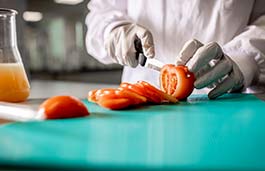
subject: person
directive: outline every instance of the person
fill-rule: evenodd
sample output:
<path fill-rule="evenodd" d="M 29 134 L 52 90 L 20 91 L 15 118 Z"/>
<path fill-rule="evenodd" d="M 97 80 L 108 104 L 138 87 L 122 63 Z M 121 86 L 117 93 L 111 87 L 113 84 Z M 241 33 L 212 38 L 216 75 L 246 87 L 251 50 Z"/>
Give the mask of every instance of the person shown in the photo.
<path fill-rule="evenodd" d="M 227 92 L 235 91 L 258 92 L 264 90 L 265 80 L 265 1 L 259 0 L 187 0 L 185 1 L 179 0 L 92 0 L 88 5 L 90 12 L 86 19 L 87 28 L 86 43 L 88 53 L 95 57 L 99 61 L 105 64 L 114 63 L 118 63 L 124 66 L 122 81 L 131 82 L 135 82 L 139 80 L 145 80 L 155 85 L 159 85 L 159 72 L 139 66 L 134 42 L 138 40 L 141 42 L 143 53 L 147 58 L 154 58 L 166 63 L 173 63 L 179 65 L 187 65 L 190 71 L 195 72 L 196 80 L 194 84 L 196 89 L 211 88 L 208 97 L 213 99 Z"/>

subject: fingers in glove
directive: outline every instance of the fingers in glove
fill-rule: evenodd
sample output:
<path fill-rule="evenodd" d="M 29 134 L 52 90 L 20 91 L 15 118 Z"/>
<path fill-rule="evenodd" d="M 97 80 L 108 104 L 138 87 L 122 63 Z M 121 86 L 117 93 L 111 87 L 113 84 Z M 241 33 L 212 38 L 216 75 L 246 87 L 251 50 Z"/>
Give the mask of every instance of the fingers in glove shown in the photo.
<path fill-rule="evenodd" d="M 219 79 L 223 77 L 229 73 L 232 69 L 232 65 L 228 59 L 227 61 L 224 57 L 224 59 L 218 62 L 214 67 L 210 68 L 210 70 L 199 77 L 198 76 L 195 82 L 194 85 L 197 89 L 199 89 L 203 88 L 215 82 Z"/>
<path fill-rule="evenodd" d="M 215 41 L 204 46 L 199 48 L 194 55 L 189 61 L 187 64 L 188 67 L 190 71 L 195 73 L 199 71 L 202 67 L 206 65 L 213 59 L 217 59 L 222 57 L 223 53 L 221 48 Z"/>
<path fill-rule="evenodd" d="M 137 30 L 136 35 L 141 41 L 143 51 L 144 55 L 148 58 L 153 58 L 155 55 L 154 43 L 152 34 L 146 29 L 142 27 L 138 26 Z"/>
<path fill-rule="evenodd" d="M 199 71 L 195 73 L 195 77 L 198 78 L 200 77 L 209 71 L 212 67 L 208 64 L 204 66 L 199 70 Z"/>
<path fill-rule="evenodd" d="M 204 45 L 199 41 L 195 39 L 192 39 L 185 43 L 181 51 L 180 52 L 179 57 L 178 55 L 176 65 L 186 65 L 186 64 L 193 56 L 198 49 Z"/>
<path fill-rule="evenodd" d="M 138 64 L 138 60 L 136 58 L 136 52 L 131 51 L 129 52 L 128 52 L 126 56 L 124 56 L 125 65 L 135 68 Z"/>
<path fill-rule="evenodd" d="M 113 41 L 111 41 L 109 40 L 114 38 L 112 38 L 112 34 L 109 39 L 108 38 L 108 42 L 107 40 L 104 45 L 108 55 L 111 57 L 114 62 L 119 63 L 119 62 L 115 53 L 115 47 Z"/>
<path fill-rule="evenodd" d="M 214 99 L 224 94 L 233 88 L 235 84 L 235 79 L 233 74 L 224 79 L 224 81 L 217 85 L 216 88 L 215 88 L 211 91 L 209 92 L 208 96 L 210 99 Z"/>

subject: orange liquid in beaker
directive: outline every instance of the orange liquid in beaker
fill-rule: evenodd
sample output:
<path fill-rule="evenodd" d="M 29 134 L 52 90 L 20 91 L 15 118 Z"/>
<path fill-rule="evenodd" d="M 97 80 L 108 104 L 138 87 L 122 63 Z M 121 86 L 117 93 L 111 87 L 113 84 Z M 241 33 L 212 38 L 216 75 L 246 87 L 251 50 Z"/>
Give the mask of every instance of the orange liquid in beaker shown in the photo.
<path fill-rule="evenodd" d="M 11 102 L 20 102 L 25 101 L 28 97 L 30 93 L 30 87 L 23 65 L 19 63 L 0 63 L 0 101 Z"/>

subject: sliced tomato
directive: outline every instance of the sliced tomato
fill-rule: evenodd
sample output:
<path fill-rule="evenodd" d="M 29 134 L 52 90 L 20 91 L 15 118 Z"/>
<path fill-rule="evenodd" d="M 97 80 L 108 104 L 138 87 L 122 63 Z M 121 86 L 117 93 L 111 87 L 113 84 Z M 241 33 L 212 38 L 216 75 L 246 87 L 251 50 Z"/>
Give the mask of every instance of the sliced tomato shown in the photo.
<path fill-rule="evenodd" d="M 189 71 L 187 67 L 185 66 L 176 66 L 172 64 L 168 64 L 162 67 L 160 74 L 160 86 L 162 90 L 163 91 L 168 94 L 171 95 L 180 100 L 186 99 L 192 92 L 194 88 L 194 85 L 195 77 L 193 73 Z"/>
<path fill-rule="evenodd" d="M 105 88 L 103 89 L 98 89 L 92 90 L 88 92 L 88 98 L 87 96 L 88 101 L 92 102 L 97 103 L 99 95 L 101 95 L 103 93 L 107 93 L 109 91 L 114 91 L 117 89 L 109 88 Z"/>
<path fill-rule="evenodd" d="M 89 114 L 88 110 L 81 100 L 72 96 L 55 96 L 48 99 L 41 104 L 38 112 L 39 116 L 43 117 L 46 119 L 56 119 L 67 118 L 80 117 L 89 115 Z"/>
<path fill-rule="evenodd" d="M 120 109 L 126 108 L 130 106 L 142 104 L 146 102 L 147 101 L 146 97 L 140 95 L 126 88 L 123 88 L 121 87 L 116 89 L 114 88 L 110 88 L 95 90 L 90 91 L 88 94 L 88 100 L 94 102 L 98 103 L 100 106 L 115 110 Z M 113 100 L 113 106 L 115 107 L 111 107 L 111 103 Z"/>
<path fill-rule="evenodd" d="M 96 90 L 92 90 L 88 92 L 88 101 L 90 101 L 96 103 L 97 101 L 96 96 L 96 92 L 97 94 L 98 89 L 94 89 Z"/>
<path fill-rule="evenodd" d="M 114 110 L 118 110 L 122 109 L 127 108 L 133 104 L 131 103 L 130 99 L 125 98 L 111 99 L 106 99 L 102 98 L 98 100 L 98 104 L 103 107 L 109 109 Z"/>
<path fill-rule="evenodd" d="M 145 103 L 147 102 L 147 98 L 135 92 L 131 89 L 123 88 L 121 87 L 117 89 L 121 90 L 118 92 L 121 96 L 122 97 L 124 97 L 132 100 L 133 102 L 134 100 L 134 104 L 137 104 L 135 105 Z"/>
<path fill-rule="evenodd" d="M 97 97 L 98 100 L 103 99 L 115 99 L 124 98 L 129 99 L 132 105 L 136 105 L 138 104 L 145 103 L 147 101 L 146 98 L 125 88 L 121 88 L 117 89 L 107 90 L 101 92 Z"/>
<path fill-rule="evenodd" d="M 145 102 L 149 101 L 151 100 L 147 97 L 149 96 L 146 96 L 146 91 L 143 86 L 140 86 L 136 84 L 125 83 L 121 83 L 120 86 L 119 90 L 120 89 L 126 89 L 139 95 L 140 95 L 140 96 L 145 98 Z"/>
<path fill-rule="evenodd" d="M 147 100 L 147 102 L 154 103 L 161 103 L 161 98 L 156 94 L 148 89 L 146 89 L 146 87 L 140 83 L 139 82 L 135 84 L 125 83 L 121 83 L 120 87 L 123 88 L 127 89 L 136 93 L 140 95 L 145 97 Z"/>
<path fill-rule="evenodd" d="M 137 82 L 135 85 L 135 86 L 140 88 L 144 90 L 144 95 L 148 100 L 148 102 L 157 104 L 162 102 L 163 100 L 163 98 L 158 94 L 150 89 L 151 88 L 145 85 L 140 82 Z"/>
<path fill-rule="evenodd" d="M 151 91 L 155 94 L 156 94 L 160 97 L 161 101 L 165 101 L 173 103 L 176 103 L 178 101 L 175 97 L 168 94 L 160 90 L 149 83 L 144 81 L 138 81 L 138 83 L 142 84 L 145 88 Z"/>

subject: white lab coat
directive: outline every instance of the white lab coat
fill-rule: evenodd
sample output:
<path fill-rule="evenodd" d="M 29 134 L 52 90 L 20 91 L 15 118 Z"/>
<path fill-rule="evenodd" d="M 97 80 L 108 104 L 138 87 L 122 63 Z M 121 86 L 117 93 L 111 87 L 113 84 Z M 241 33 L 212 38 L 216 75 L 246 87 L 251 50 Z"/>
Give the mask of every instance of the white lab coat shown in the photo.
<path fill-rule="evenodd" d="M 215 41 L 220 44 L 227 55 L 234 59 L 242 71 L 245 78 L 245 86 L 254 88 L 259 87 L 259 89 L 264 88 L 265 82 L 265 0 L 168 0 L 92 0 L 88 5 L 90 12 L 86 19 L 87 28 L 86 43 L 88 53 L 104 64 L 114 63 L 108 55 L 104 47 L 104 41 L 112 29 L 121 24 L 131 22 L 142 25 L 151 31 L 154 38 L 156 58 L 165 63 L 175 63 L 179 52 L 186 41 L 193 38 L 197 39 L 204 43 Z M 122 81 L 132 82 L 133 83 L 139 80 L 145 80 L 156 85 L 159 85 L 159 73 L 149 69 L 139 66 L 136 68 L 124 67 Z"/>

